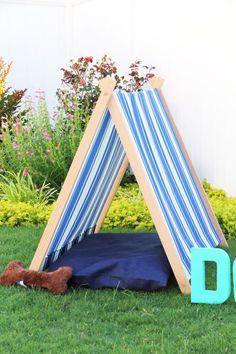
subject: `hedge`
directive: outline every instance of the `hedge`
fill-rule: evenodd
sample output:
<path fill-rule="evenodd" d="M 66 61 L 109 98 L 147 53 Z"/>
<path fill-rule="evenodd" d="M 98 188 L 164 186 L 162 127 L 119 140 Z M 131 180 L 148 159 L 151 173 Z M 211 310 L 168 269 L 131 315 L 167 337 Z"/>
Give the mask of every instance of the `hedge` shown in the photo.
<path fill-rule="evenodd" d="M 129 229 L 152 231 L 154 227 L 145 203 L 137 185 L 138 184 L 131 184 L 127 186 L 119 188 L 117 193 L 104 222 L 102 227 L 110 229 L 119 227 Z M 227 239 L 236 238 L 236 198 L 229 198 L 223 190 L 214 188 L 204 179 L 203 185 L 223 232 Z"/>
<path fill-rule="evenodd" d="M 48 205 L 37 203 L 33 205 L 28 203 L 20 202 L 17 203 L 3 200 L 0 200 L 0 226 L 14 226 L 27 225 L 25 226 L 34 225 L 42 225 L 46 223 L 50 215 L 53 208 L 53 204 Z"/>
<path fill-rule="evenodd" d="M 124 186 L 120 186 L 112 203 L 103 224 L 103 228 L 108 229 L 116 228 L 133 229 L 138 231 L 141 230 L 145 230 L 150 231 L 154 229 L 154 225 L 151 218 L 145 202 L 137 184 L 133 183 Z"/>
<path fill-rule="evenodd" d="M 153 230 L 154 226 L 147 208 L 137 184 L 131 183 L 119 188 L 103 224 L 103 228 L 108 229 L 119 228 L 130 229 L 138 231 L 144 230 L 149 231 Z M 45 224 L 49 217 L 53 207 L 53 205 L 38 204 L 33 205 L 26 203 L 14 203 L 7 201 L 0 200 L 0 225 L 14 226 L 25 225 L 36 225 Z M 204 180 L 203 184 L 213 209 L 224 233 L 227 239 L 236 238 L 236 198 L 229 198 L 223 190 L 215 189 L 208 183 Z"/>
<path fill-rule="evenodd" d="M 214 212 L 218 220 L 223 232 L 228 239 L 236 238 L 236 198 L 231 197 L 227 197 L 226 192 L 221 189 L 216 189 L 211 186 L 205 179 L 203 183 L 204 188 L 207 194 Z"/>

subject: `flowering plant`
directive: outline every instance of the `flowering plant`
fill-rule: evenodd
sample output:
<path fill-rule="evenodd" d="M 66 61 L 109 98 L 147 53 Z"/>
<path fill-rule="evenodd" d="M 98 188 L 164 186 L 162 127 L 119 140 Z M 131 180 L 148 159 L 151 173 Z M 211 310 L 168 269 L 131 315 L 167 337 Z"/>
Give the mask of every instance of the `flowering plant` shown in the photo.
<path fill-rule="evenodd" d="M 6 126 L 2 141 L 0 145 L 0 171 L 4 174 L 8 171 L 23 171 L 23 177 L 30 175 L 35 185 L 39 188 L 46 182 L 59 191 L 75 154 L 82 136 L 81 120 L 79 115 L 75 114 L 72 119 L 63 117 L 62 113 L 55 111 L 51 116 L 47 109 L 44 92 L 37 90 L 37 104 L 33 103 L 31 97 L 26 97 L 25 103 L 25 107 L 27 111 L 24 122 L 20 117 L 10 130 L 7 124 Z M 9 179 L 12 176 L 8 175 Z"/>
<path fill-rule="evenodd" d="M 131 64 L 127 79 L 123 76 L 118 76 L 116 64 L 106 55 L 99 61 L 94 64 L 92 57 L 81 57 L 77 61 L 72 62 L 69 70 L 63 69 L 62 87 L 56 91 L 59 101 L 59 108 L 50 116 L 45 101 L 44 92 L 40 91 L 37 92 L 38 105 L 34 105 L 30 98 L 26 99 L 24 110 L 24 116 L 18 115 L 13 124 L 7 122 L 4 128 L 4 132 L 0 146 L 0 171 L 23 171 L 23 175 L 30 174 L 34 182 L 38 187 L 42 186 L 45 180 L 53 187 L 59 190 L 65 178 L 81 139 L 84 131 L 100 92 L 99 85 L 99 80 L 107 76 L 112 77 L 116 80 L 116 88 L 128 91 L 138 90 L 153 76 L 152 71 L 154 67 L 143 66 L 140 61 Z"/>
<path fill-rule="evenodd" d="M 123 76 L 119 76 L 115 63 L 111 58 L 105 55 L 94 64 L 93 56 L 85 57 L 81 57 L 76 61 L 71 61 L 70 69 L 62 69 L 63 72 L 62 85 L 57 91 L 57 95 L 60 107 L 63 109 L 67 116 L 73 118 L 75 112 L 80 112 L 83 127 L 85 127 L 88 119 L 91 114 L 100 93 L 98 82 L 105 77 L 113 77 L 116 81 L 116 88 L 124 90 L 128 92 L 141 89 L 154 74 L 152 72 L 155 67 L 143 65 L 141 61 L 137 61 L 131 64 L 129 68 L 128 79 Z"/>

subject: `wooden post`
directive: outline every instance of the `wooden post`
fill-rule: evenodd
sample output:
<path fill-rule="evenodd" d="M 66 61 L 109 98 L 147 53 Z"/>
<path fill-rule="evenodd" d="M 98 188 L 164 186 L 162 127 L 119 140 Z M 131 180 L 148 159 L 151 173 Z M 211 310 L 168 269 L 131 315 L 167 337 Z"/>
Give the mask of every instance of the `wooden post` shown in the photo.
<path fill-rule="evenodd" d="M 103 78 L 100 82 L 101 93 L 94 109 L 86 130 L 80 144 L 72 163 L 65 180 L 53 211 L 40 241 L 37 249 L 30 266 L 30 269 L 35 270 L 39 270 L 49 247 L 54 234 L 68 200 L 73 188 L 75 182 L 88 152 L 93 139 L 96 133 L 101 120 L 106 109 L 116 83 L 115 81 L 109 78 Z"/>

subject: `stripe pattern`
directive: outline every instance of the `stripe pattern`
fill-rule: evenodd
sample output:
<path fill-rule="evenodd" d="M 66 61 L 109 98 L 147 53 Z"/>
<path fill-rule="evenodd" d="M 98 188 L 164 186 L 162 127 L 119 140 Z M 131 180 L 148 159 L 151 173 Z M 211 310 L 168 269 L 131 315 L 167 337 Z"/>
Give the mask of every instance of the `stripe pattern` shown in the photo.
<path fill-rule="evenodd" d="M 78 175 L 71 194 L 64 209 L 64 211 L 55 231 L 48 249 L 47 254 L 41 267 L 42 270 L 45 269 L 60 256 L 72 247 L 72 245 L 81 240 L 86 235 L 94 232 L 97 222 L 124 159 L 125 155 L 124 150 L 113 123 L 109 111 L 106 110 L 93 140 L 87 156 Z"/>
<path fill-rule="evenodd" d="M 131 142 L 138 153 L 144 171 L 153 191 L 156 201 L 160 208 L 173 242 L 177 250 L 187 275 L 190 279 L 190 251 L 192 247 L 214 247 L 220 243 L 220 239 L 210 219 L 201 196 L 196 185 L 186 160 L 176 136 L 160 96 L 156 89 L 151 90 L 128 93 L 120 91 L 114 91 L 114 97 L 121 110 L 123 119 L 130 136 Z"/>

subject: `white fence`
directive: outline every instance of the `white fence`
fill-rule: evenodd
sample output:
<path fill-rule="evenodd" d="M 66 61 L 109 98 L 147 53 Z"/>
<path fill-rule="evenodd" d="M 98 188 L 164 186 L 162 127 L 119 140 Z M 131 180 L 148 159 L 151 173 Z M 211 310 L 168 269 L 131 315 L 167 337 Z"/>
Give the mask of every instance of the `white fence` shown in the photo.
<path fill-rule="evenodd" d="M 216 186 L 223 188 L 231 195 L 236 195 L 236 169 L 235 165 L 236 135 L 236 56 L 235 42 L 236 24 L 235 20 L 236 4 L 233 0 L 177 0 L 119 0 L 43 1 L 4 1 L 0 0 L 0 53 L 6 60 L 14 62 L 10 83 L 17 88 L 27 88 L 32 95 L 37 88 L 45 89 L 51 109 L 56 103 L 55 92 L 61 77 L 60 68 L 68 66 L 70 59 L 85 55 L 91 55 L 99 59 L 105 52 L 112 57 L 124 73 L 132 61 L 138 59 L 149 65 L 156 65 L 158 74 L 166 79 L 163 90 L 172 112 L 200 178 L 206 178 Z"/>

